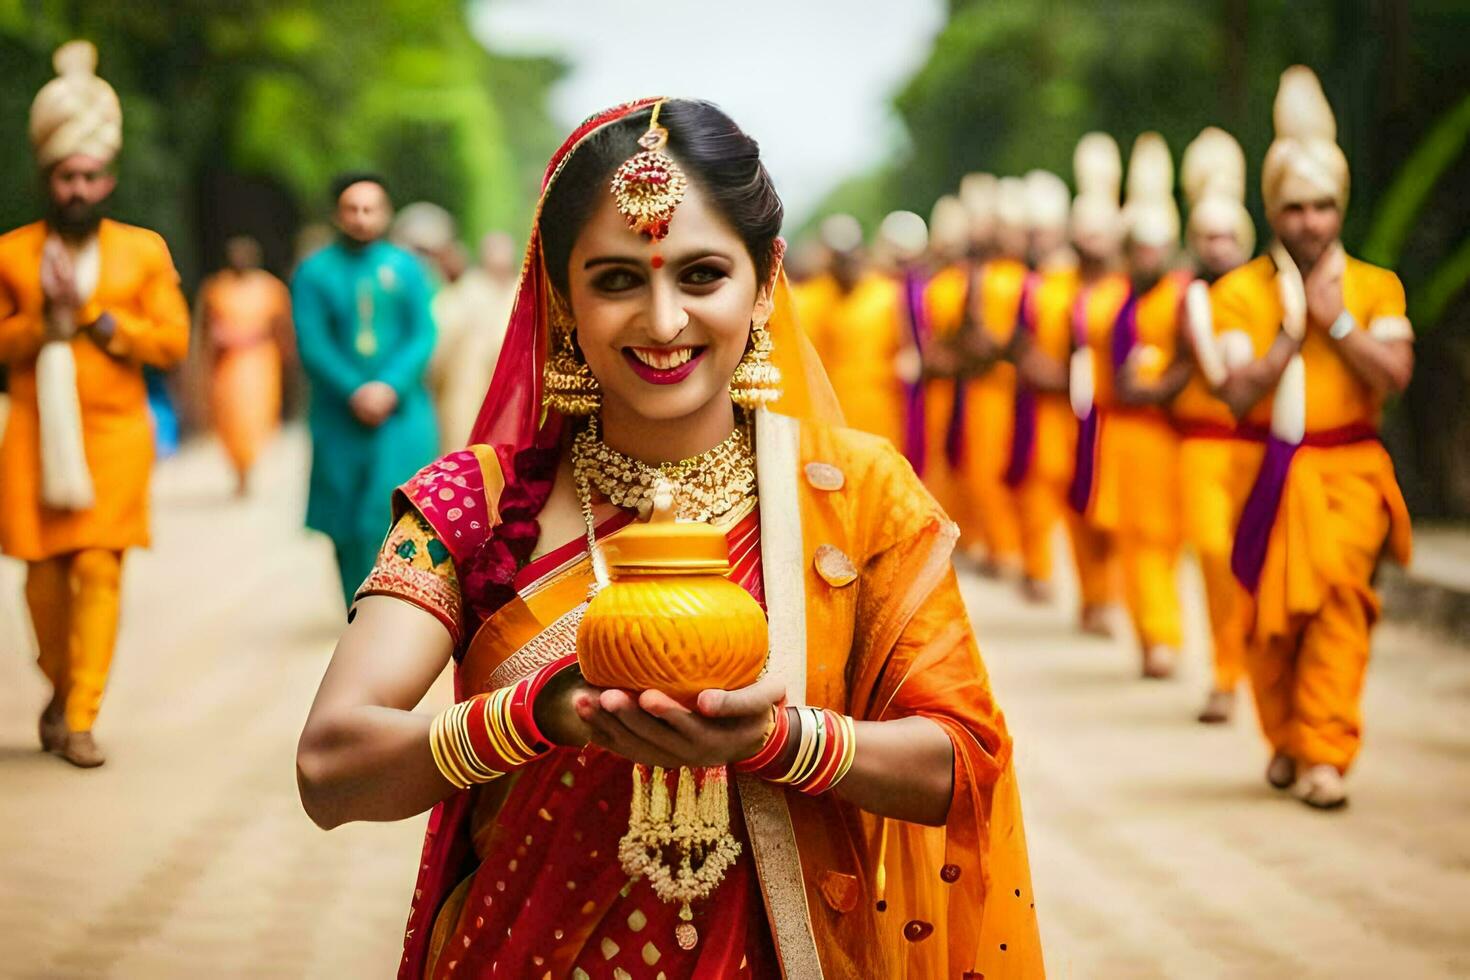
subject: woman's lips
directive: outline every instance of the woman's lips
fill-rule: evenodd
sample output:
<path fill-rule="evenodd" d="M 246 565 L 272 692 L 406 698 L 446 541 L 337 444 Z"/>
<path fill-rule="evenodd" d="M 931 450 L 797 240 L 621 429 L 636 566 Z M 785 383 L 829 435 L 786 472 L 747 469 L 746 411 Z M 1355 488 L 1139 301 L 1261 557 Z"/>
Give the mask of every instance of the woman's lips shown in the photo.
<path fill-rule="evenodd" d="M 624 347 L 622 352 L 632 370 L 642 379 L 652 384 L 665 385 L 675 384 L 687 378 L 696 368 L 707 351 L 707 347 L 659 348 L 642 348 Z"/>

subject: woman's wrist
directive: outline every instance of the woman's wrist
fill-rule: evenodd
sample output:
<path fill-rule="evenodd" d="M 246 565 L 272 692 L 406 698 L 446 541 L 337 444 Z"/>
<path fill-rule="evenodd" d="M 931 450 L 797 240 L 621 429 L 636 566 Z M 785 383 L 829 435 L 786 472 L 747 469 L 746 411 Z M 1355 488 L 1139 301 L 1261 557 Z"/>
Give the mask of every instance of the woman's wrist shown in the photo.
<path fill-rule="evenodd" d="M 573 708 L 572 699 L 576 691 L 584 682 L 576 659 L 573 655 L 564 658 L 549 666 L 549 670 L 536 687 L 532 709 L 533 720 L 548 742 L 557 746 L 580 746 L 587 742 L 587 731 Z"/>
<path fill-rule="evenodd" d="M 783 758 L 795 751 L 789 737 L 794 709 L 787 706 L 784 700 L 772 705 L 771 722 L 760 749 L 747 758 L 734 763 L 735 771 L 759 774 L 768 769 L 774 769 L 784 762 L 789 765 L 789 760 Z"/>
<path fill-rule="evenodd" d="M 513 685 L 457 703 L 439 714 L 431 725 L 429 740 L 434 761 L 446 780 L 460 789 L 494 780 L 551 752 L 553 744 L 535 717 L 535 704 L 557 678 L 575 665 L 575 656 L 554 663 Z"/>
<path fill-rule="evenodd" d="M 782 708 L 765 746 L 755 755 L 736 766 L 737 771 L 753 773 L 759 777 L 809 795 L 820 795 L 833 789 L 846 777 L 854 762 L 856 750 L 856 728 L 852 718 L 831 710 L 803 706 Z"/>

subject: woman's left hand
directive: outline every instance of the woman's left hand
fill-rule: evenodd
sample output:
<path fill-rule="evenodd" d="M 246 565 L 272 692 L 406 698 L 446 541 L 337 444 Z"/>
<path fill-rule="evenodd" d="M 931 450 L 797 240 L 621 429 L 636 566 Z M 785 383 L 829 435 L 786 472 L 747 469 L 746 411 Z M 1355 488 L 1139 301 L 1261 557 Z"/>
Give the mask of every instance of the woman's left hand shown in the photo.
<path fill-rule="evenodd" d="M 666 768 L 728 765 L 750 757 L 762 748 L 773 724 L 773 707 L 785 697 L 785 686 L 775 678 L 764 678 L 749 686 L 731 691 L 712 689 L 700 693 L 696 711 L 691 711 L 661 691 L 649 690 L 637 693 L 609 688 L 596 696 L 579 693 L 574 700 L 575 711 L 590 730 L 592 743 L 638 763 Z"/>

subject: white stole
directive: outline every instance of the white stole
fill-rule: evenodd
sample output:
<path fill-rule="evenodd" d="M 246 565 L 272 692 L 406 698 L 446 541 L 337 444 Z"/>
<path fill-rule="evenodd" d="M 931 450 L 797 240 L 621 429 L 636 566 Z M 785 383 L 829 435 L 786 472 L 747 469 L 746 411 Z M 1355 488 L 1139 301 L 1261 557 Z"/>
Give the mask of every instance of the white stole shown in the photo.
<path fill-rule="evenodd" d="M 756 410 L 756 444 L 762 562 L 770 632 L 770 651 L 767 670 L 786 682 L 788 700 L 795 705 L 805 702 L 807 661 L 805 562 L 797 479 L 800 466 L 800 426 L 797 420 L 761 409 Z M 740 775 L 738 781 L 742 810 L 783 976 L 792 980 L 820 980 L 823 975 L 810 918 L 802 869 L 790 812 L 782 789 L 752 776 Z"/>
<path fill-rule="evenodd" d="M 1306 396 L 1306 376 L 1304 360 L 1299 350 L 1290 359 L 1277 384 L 1272 404 L 1271 433 L 1278 439 L 1291 445 L 1300 445 L 1305 434 Z M 1291 337 L 1300 341 L 1305 335 L 1307 310 L 1304 283 L 1298 268 L 1278 239 L 1271 244 L 1270 252 L 1278 270 L 1276 282 L 1283 309 L 1283 329 Z"/>
<path fill-rule="evenodd" d="M 86 457 L 74 354 L 71 340 L 54 340 L 44 343 L 37 357 L 36 376 L 43 503 L 51 509 L 79 511 L 91 508 L 95 501 L 94 487 Z M 90 300 L 98 285 L 100 274 L 100 249 L 97 236 L 93 235 L 77 249 L 68 248 L 55 236 L 48 236 L 45 248 L 65 248 L 72 262 L 77 292 L 83 304 Z"/>

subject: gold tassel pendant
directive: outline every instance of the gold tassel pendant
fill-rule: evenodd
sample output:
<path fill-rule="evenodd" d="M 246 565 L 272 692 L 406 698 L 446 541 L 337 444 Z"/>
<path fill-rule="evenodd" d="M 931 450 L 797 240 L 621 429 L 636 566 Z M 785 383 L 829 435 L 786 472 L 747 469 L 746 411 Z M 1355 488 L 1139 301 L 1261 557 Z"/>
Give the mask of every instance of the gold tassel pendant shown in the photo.
<path fill-rule="evenodd" d="M 646 876 L 659 900 L 681 905 L 675 937 L 681 949 L 693 949 L 699 936 L 693 922 L 692 904 L 711 895 L 740 854 L 741 846 L 731 833 L 728 775 L 725 767 L 680 768 L 672 802 L 669 795 L 668 774 L 662 767 L 635 765 L 628 831 L 619 844 L 619 857 L 625 871 L 633 880 Z"/>

